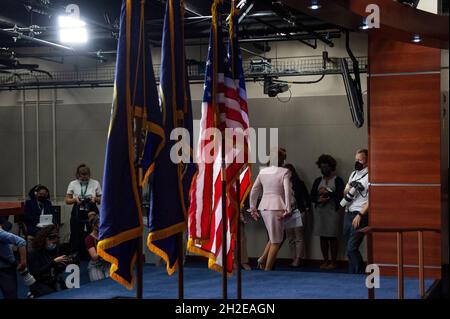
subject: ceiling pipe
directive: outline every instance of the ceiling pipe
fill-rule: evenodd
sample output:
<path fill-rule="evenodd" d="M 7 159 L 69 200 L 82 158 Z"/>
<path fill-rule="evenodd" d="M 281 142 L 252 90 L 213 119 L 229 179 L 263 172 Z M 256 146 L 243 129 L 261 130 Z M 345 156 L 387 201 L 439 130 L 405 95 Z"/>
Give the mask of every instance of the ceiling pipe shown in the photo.
<path fill-rule="evenodd" d="M 272 17 L 277 16 L 274 12 L 254 12 L 256 13 L 246 15 L 246 18 L 268 17 Z M 202 16 L 198 16 L 188 17 L 184 18 L 184 22 L 188 21 L 203 20 L 201 19 L 207 20 L 212 18 L 212 16 L 210 15 L 200 15 Z M 144 23 L 149 24 L 160 24 L 165 20 L 161 19 L 150 19 L 152 20 L 148 20 Z"/>
<path fill-rule="evenodd" d="M 300 35 L 296 35 L 292 36 L 291 35 L 289 39 L 281 36 L 268 36 L 264 37 L 264 36 L 256 38 L 251 38 L 239 39 L 239 43 L 243 43 L 264 42 L 273 42 L 305 40 L 312 40 L 317 39 L 309 34 L 302 34 Z M 185 46 L 193 46 L 208 45 L 209 43 L 206 37 L 203 41 L 195 42 L 185 42 Z M 340 32 L 326 32 L 326 36 L 330 39 L 338 38 L 342 37 Z M 160 46 L 160 40 L 158 44 Z M 185 39 L 188 40 L 190 39 Z"/>
<path fill-rule="evenodd" d="M 87 53 L 78 51 L 74 48 L 51 42 L 37 38 L 32 37 L 28 36 L 16 31 L 9 31 L 2 29 L 0 29 L 0 34 L 3 34 L 11 37 L 14 39 L 21 39 L 26 40 L 44 45 L 60 49 L 67 51 L 72 52 L 73 55 L 78 55 L 96 59 L 101 61 L 103 62 L 107 60 L 105 59 L 100 56 Z"/>
<path fill-rule="evenodd" d="M 282 33 L 279 28 L 261 19 L 257 18 L 256 20 L 261 23 L 268 26 L 269 27 L 276 32 L 281 33 Z M 297 40 L 300 41 L 300 42 L 314 49 L 318 48 L 317 47 L 317 43 L 316 45 L 313 45 L 309 43 L 304 40 L 300 39 Z M 285 33 L 285 37 L 290 40 L 292 40 L 293 36 L 290 35 Z"/>
<path fill-rule="evenodd" d="M 298 27 L 299 29 L 307 32 L 319 40 L 331 47 L 335 44 L 331 41 L 330 41 L 328 37 L 324 36 L 323 36 L 310 28 L 304 25 L 303 23 L 299 22 L 297 18 L 288 11 L 286 11 L 286 9 L 283 3 L 279 2 L 274 2 L 272 3 L 273 9 L 280 17 L 284 19 L 288 22 Z"/>
<path fill-rule="evenodd" d="M 49 16 L 58 15 L 66 15 L 65 7 L 56 8 L 54 7 L 48 6 L 25 0 L 16 0 L 23 4 L 26 7 L 30 8 L 31 11 L 36 12 L 40 14 Z M 89 18 L 83 17 L 83 21 L 91 25 L 95 25 L 106 30 L 111 31 L 118 31 L 118 28 L 113 27 L 113 26 L 98 22 Z"/>
<path fill-rule="evenodd" d="M 2 23 L 11 26 L 18 26 L 22 27 L 23 26 L 22 23 L 19 22 L 10 18 L 6 17 L 2 15 L 0 15 L 0 23 Z"/>

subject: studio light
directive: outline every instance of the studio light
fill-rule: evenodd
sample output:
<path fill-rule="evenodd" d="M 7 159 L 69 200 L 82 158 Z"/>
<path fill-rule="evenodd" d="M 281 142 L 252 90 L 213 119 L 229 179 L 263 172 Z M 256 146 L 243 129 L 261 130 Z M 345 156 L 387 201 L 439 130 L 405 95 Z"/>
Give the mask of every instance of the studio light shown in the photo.
<path fill-rule="evenodd" d="M 307 7 L 312 10 L 317 10 L 321 8 L 321 5 L 317 3 L 319 2 L 317 0 L 313 0 L 312 2 L 311 0 L 311 5 Z"/>
<path fill-rule="evenodd" d="M 414 37 L 412 41 L 415 43 L 420 43 L 422 40 L 420 36 L 421 35 L 416 34 L 415 36 L 414 34 Z"/>
<path fill-rule="evenodd" d="M 58 19 L 60 42 L 65 43 L 77 43 L 79 44 L 86 43 L 88 39 L 87 32 L 86 24 L 84 21 L 68 16 L 59 16 Z"/>
<path fill-rule="evenodd" d="M 364 18 L 363 22 L 359 28 L 362 30 L 368 30 L 369 28 L 368 24 L 366 22 Z"/>

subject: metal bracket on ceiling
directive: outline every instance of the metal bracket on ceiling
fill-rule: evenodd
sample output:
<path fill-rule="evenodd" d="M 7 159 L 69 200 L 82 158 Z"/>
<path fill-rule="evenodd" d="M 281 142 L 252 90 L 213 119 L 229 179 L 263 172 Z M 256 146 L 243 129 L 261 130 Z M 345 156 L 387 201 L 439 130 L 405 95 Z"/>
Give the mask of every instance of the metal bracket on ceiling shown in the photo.
<path fill-rule="evenodd" d="M 335 44 L 327 38 L 321 35 L 311 28 L 305 25 L 300 21 L 297 18 L 292 12 L 290 8 L 286 6 L 280 1 L 272 1 L 272 7 L 273 11 L 282 18 L 293 26 L 298 28 L 306 32 L 331 47 Z"/>

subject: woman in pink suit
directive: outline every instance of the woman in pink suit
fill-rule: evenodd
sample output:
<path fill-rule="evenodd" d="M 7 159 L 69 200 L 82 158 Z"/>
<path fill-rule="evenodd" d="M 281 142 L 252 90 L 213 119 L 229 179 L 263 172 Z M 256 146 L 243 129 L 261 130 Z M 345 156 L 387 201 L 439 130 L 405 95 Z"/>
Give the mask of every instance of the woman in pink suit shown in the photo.
<path fill-rule="evenodd" d="M 271 152 L 270 166 L 261 170 L 254 183 L 250 196 L 250 213 L 256 221 L 260 216 L 258 210 L 260 211 L 269 236 L 269 240 L 264 250 L 263 254 L 258 260 L 258 267 L 268 271 L 272 269 L 284 235 L 284 218 L 291 215 L 292 189 L 290 179 L 290 172 L 288 169 L 281 167 L 286 157 L 286 151 L 280 148 L 278 151 L 278 156 L 276 156 L 277 150 Z M 262 197 L 258 207 L 256 209 L 258 199 L 262 192 Z"/>

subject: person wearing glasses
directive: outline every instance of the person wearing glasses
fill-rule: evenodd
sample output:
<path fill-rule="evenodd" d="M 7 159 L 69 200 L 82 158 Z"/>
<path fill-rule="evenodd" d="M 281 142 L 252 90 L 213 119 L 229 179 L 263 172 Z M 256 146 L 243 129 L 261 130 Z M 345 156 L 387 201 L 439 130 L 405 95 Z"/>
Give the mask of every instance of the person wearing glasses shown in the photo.
<path fill-rule="evenodd" d="M 91 232 L 88 215 L 89 212 L 94 212 L 98 214 L 99 210 L 97 206 L 101 201 L 101 187 L 99 182 L 91 177 L 91 170 L 86 164 L 80 164 L 76 170 L 76 179 L 70 182 L 66 193 L 65 202 L 68 205 L 73 205 L 72 208 L 70 222 L 70 237 L 71 253 L 78 253 L 81 260 L 90 260 L 90 257 L 86 249 L 84 239 Z"/>
<path fill-rule="evenodd" d="M 66 289 L 63 276 L 67 265 L 73 263 L 73 258 L 59 253 L 59 236 L 57 227 L 53 225 L 45 227 L 38 231 L 33 241 L 33 251 L 29 252 L 28 263 L 29 271 L 36 281 L 30 288 L 31 294 L 35 297 L 39 297 L 54 292 Z"/>

